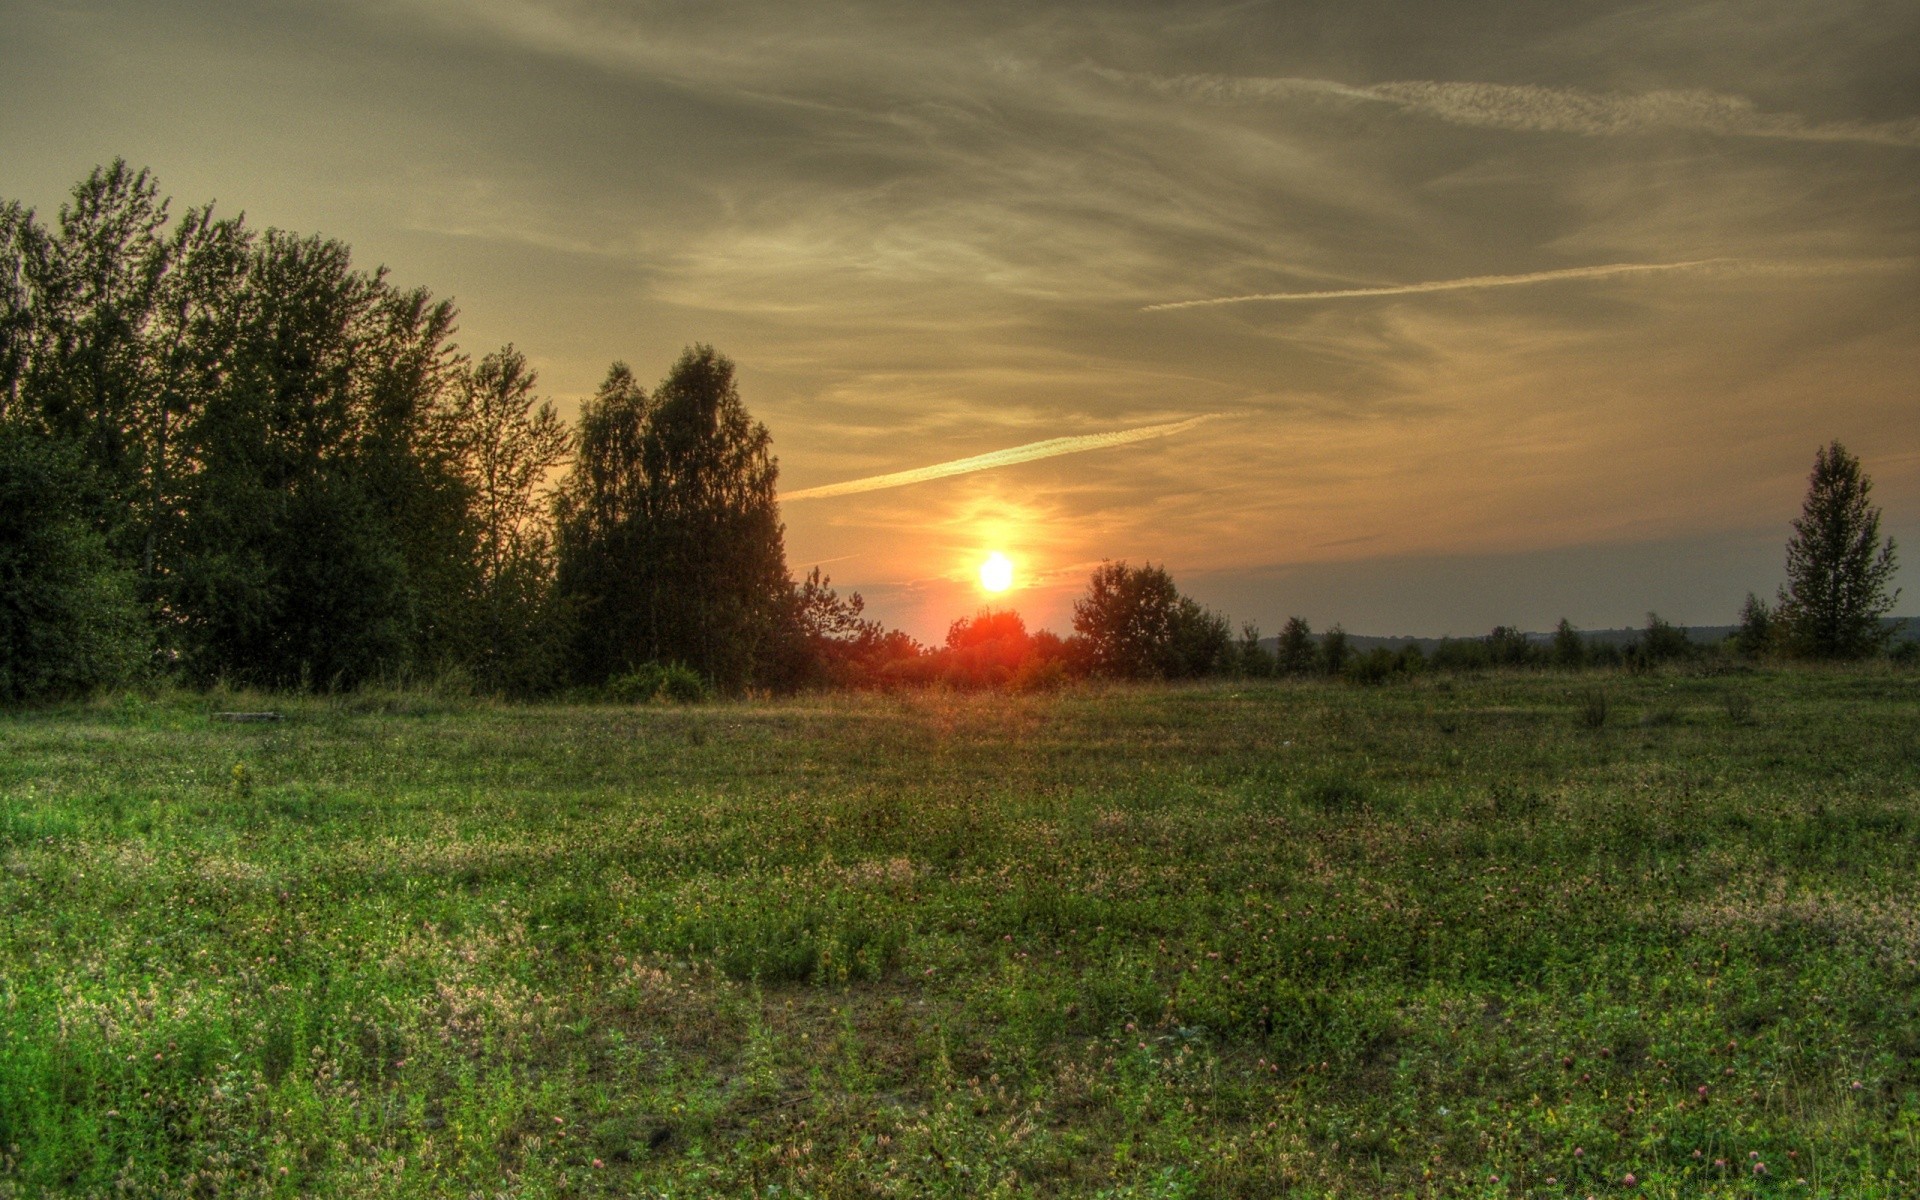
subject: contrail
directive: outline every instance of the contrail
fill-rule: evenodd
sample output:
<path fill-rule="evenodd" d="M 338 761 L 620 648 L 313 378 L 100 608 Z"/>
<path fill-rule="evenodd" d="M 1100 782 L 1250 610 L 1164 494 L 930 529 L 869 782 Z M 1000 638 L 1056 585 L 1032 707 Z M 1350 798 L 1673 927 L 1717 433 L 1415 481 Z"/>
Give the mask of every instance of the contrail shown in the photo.
<path fill-rule="evenodd" d="M 1904 118 L 1887 121 L 1823 121 L 1792 113 L 1761 111 L 1745 96 L 1701 90 L 1660 90 L 1638 93 L 1589 92 L 1575 89 L 1479 82 L 1414 80 L 1354 85 L 1323 79 L 1203 75 L 1161 76 L 1096 69 L 1094 73 L 1128 86 L 1213 104 L 1301 101 L 1389 105 L 1454 124 L 1530 132 L 1567 133 L 1589 136 L 1627 136 L 1671 130 L 1732 137 L 1835 143 L 1857 143 L 1909 148 L 1920 147 L 1920 119 Z"/>
<path fill-rule="evenodd" d="M 1627 274 L 1692 269 L 1733 263 L 1740 260 L 1724 258 L 1663 263 L 1621 263 L 1511 275 L 1474 277 L 1362 288 L 1301 292 L 1267 293 L 1160 303 L 1143 306 L 1140 311 L 1157 311 L 1260 301 L 1280 301 L 1291 302 L 1399 295 L 1526 285 L 1566 280 L 1599 278 Z"/>
<path fill-rule="evenodd" d="M 777 498 L 782 502 L 831 497 L 891 488 L 1053 457 L 1121 446 L 1178 434 L 1223 414 L 1209 413 L 1174 422 L 1105 433 L 1054 438 L 918 468 L 783 493 Z"/>

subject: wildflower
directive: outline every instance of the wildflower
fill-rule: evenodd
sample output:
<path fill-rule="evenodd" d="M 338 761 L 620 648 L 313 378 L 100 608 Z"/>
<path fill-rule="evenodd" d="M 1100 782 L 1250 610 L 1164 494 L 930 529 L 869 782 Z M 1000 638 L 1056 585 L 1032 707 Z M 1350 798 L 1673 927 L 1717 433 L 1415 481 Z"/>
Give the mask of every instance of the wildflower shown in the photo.
<path fill-rule="evenodd" d="M 1633 1173 L 1629 1172 L 1623 1176 L 1622 1181 L 1623 1185 L 1629 1187 L 1633 1187 L 1637 1185 L 1637 1178 Z"/>
<path fill-rule="evenodd" d="M 1697 1095 L 1703 1101 L 1707 1100 L 1709 1093 L 1709 1088 L 1705 1085 L 1700 1085 L 1697 1089 Z"/>
<path fill-rule="evenodd" d="M 1764 1162 L 1755 1161 L 1752 1168 L 1754 1176 L 1761 1176 L 1767 1174 L 1767 1168 Z"/>
<path fill-rule="evenodd" d="M 605 1164 L 602 1159 L 597 1158 L 592 1159 L 592 1166 L 595 1168 L 603 1168 Z"/>
<path fill-rule="evenodd" d="M 1576 1146 L 1573 1151 L 1573 1155 L 1576 1159 L 1584 1157 L 1584 1149 L 1580 1147 Z"/>

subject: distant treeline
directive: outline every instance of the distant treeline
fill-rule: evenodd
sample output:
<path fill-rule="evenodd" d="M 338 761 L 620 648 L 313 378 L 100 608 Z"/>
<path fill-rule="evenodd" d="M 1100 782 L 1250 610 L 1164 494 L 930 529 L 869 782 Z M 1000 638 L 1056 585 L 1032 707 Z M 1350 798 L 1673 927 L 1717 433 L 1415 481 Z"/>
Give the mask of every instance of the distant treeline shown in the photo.
<path fill-rule="evenodd" d="M 1164 567 L 1106 563 L 1092 574 L 1069 636 L 1029 631 L 1017 613 L 985 611 L 957 621 L 933 649 L 867 618 L 859 595 L 840 596 L 817 570 L 796 583 L 785 562 L 770 436 L 741 403 L 731 362 L 706 345 L 689 348 L 650 393 L 618 362 L 570 429 L 536 392 L 536 375 L 511 344 L 473 360 L 456 345 L 454 305 L 355 267 L 338 241 L 255 228 L 203 206 L 174 215 L 150 174 L 117 161 L 90 174 L 50 223 L 17 203 L 0 203 L 0 700 L 61 696 L 142 678 L 304 690 L 457 675 L 482 692 L 521 696 L 584 691 L 630 699 L 814 686 L 1046 687 L 1071 678 L 1315 674 L 1378 681 L 1427 669 L 1660 662 L 1697 652 L 1685 636 L 1654 617 L 1632 647 L 1593 643 L 1566 626 L 1544 647 L 1509 629 L 1457 643 L 1357 650 L 1336 626 L 1319 637 L 1295 618 L 1271 647 L 1180 593 Z M 1816 466 L 1853 467 L 1838 559 L 1788 555 L 1792 585 L 1773 608 L 1751 597 L 1735 639 L 1740 653 L 1853 656 L 1885 645 L 1853 613 L 1835 623 L 1811 584 L 1852 570 L 1837 594 L 1884 616 L 1892 543 L 1874 560 L 1878 511 L 1863 509 L 1866 481 L 1836 443 Z"/>

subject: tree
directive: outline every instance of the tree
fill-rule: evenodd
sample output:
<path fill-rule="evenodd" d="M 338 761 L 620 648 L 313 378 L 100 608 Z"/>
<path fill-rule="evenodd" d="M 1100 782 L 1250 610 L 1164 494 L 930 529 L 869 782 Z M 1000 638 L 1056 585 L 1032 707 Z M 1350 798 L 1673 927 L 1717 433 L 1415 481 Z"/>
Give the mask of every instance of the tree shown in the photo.
<path fill-rule="evenodd" d="M 86 520 L 79 504 L 77 455 L 67 443 L 0 418 L 0 701 L 58 697 L 125 680 L 139 669 L 147 648 L 147 628 L 135 599 L 133 575 L 114 564 L 103 538 Z"/>
<path fill-rule="evenodd" d="M 1587 651 L 1585 641 L 1569 620 L 1563 617 L 1557 624 L 1552 643 L 1552 655 L 1555 665 L 1563 669 L 1578 670 L 1586 663 Z"/>
<path fill-rule="evenodd" d="M 1642 635 L 1634 645 L 1640 661 L 1650 665 L 1690 657 L 1696 648 L 1683 629 L 1675 626 L 1650 610 Z"/>
<path fill-rule="evenodd" d="M 777 472 L 765 426 L 751 420 L 737 392 L 732 362 L 705 345 L 688 348 L 650 399 L 623 364 L 616 364 L 597 396 L 583 408 L 575 469 L 557 503 L 559 590 L 579 606 L 579 669 L 589 683 L 649 662 L 687 664 L 725 688 L 767 681 L 788 666 L 797 623 L 774 490 Z"/>
<path fill-rule="evenodd" d="M 1290 616 L 1276 642 L 1276 668 L 1282 675 L 1297 676 L 1309 674 L 1316 668 L 1317 648 L 1309 623 L 1299 616 Z"/>
<path fill-rule="evenodd" d="M 1336 623 L 1322 637 L 1319 649 L 1319 666 L 1322 672 L 1331 677 L 1337 677 L 1343 672 L 1352 654 L 1352 646 L 1342 626 Z"/>
<path fill-rule="evenodd" d="M 1890 635 L 1881 623 L 1896 601 L 1900 590 L 1887 591 L 1896 569 L 1894 541 L 1879 535 L 1880 510 L 1869 503 L 1871 484 L 1856 459 L 1837 440 L 1817 451 L 1801 516 L 1793 522 L 1794 533 L 1787 546 L 1787 583 L 1779 593 L 1776 616 L 1786 631 L 1788 643 L 1799 653 L 1822 658 L 1857 658 L 1880 649 Z"/>
<path fill-rule="evenodd" d="M 555 497 L 556 589 L 575 615 L 578 633 L 572 674 L 583 683 L 599 683 L 653 660 L 651 613 L 652 590 L 647 576 L 648 526 L 643 448 L 653 405 L 625 362 L 615 362 L 595 395 L 583 403 L 577 425 L 575 465 Z"/>
<path fill-rule="evenodd" d="M 1231 634 L 1225 618 L 1208 611 L 1178 591 L 1166 570 L 1149 563 L 1135 569 L 1124 562 L 1108 562 L 1093 571 L 1086 596 L 1075 602 L 1073 625 L 1087 644 L 1094 671 L 1121 678 L 1179 678 L 1224 670 L 1234 657 Z"/>
<path fill-rule="evenodd" d="M 1766 654 L 1773 646 L 1775 631 L 1774 613 L 1764 600 L 1749 592 L 1739 614 L 1738 626 L 1731 639 L 1735 652 L 1745 658 L 1755 658 Z"/>
<path fill-rule="evenodd" d="M 521 353 L 509 344 L 462 373 L 444 423 L 458 472 L 471 497 L 478 541 L 471 645 L 464 648 L 484 683 L 513 692 L 532 692 L 552 681 L 567 628 L 553 598 L 553 539 L 547 519 L 552 507 L 545 488 L 548 475 L 569 458 L 573 438 L 550 403 L 534 396 L 537 377 Z"/>
<path fill-rule="evenodd" d="M 1243 622 L 1237 648 L 1237 671 L 1244 676 L 1254 678 L 1270 677 L 1274 672 L 1274 657 L 1261 644 L 1260 630 L 1254 622 Z"/>

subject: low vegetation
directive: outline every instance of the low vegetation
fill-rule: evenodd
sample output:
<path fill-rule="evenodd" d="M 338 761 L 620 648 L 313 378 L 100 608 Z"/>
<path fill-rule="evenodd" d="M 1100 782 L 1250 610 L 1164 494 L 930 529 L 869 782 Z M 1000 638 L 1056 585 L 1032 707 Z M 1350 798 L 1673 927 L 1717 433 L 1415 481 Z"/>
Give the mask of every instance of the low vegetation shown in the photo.
<path fill-rule="evenodd" d="M 1883 662 L 1850 667 L 1421 675 L 1385 688 L 1296 680 L 1078 687 L 1015 696 L 934 690 L 681 707 L 509 707 L 429 694 L 368 691 L 330 698 L 129 694 L 0 720 L 0 1196 L 886 1196 L 1901 1196 L 1920 1183 L 1920 694 L 1913 676 Z M 280 711 L 279 722 L 216 723 L 224 709 Z"/>

